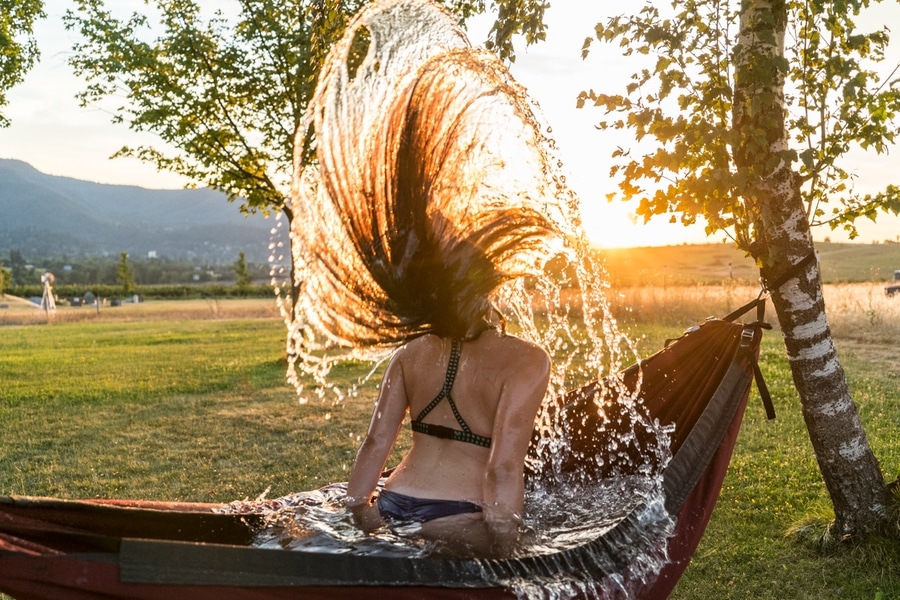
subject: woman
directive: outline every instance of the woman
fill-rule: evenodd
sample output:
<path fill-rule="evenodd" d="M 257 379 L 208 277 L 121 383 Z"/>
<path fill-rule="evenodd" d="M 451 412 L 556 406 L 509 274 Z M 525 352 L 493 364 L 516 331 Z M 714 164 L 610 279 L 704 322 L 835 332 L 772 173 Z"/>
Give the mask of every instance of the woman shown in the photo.
<path fill-rule="evenodd" d="M 415 523 L 421 526 L 417 533 L 426 538 L 439 540 L 451 553 L 490 556 L 508 556 L 516 543 L 524 496 L 524 461 L 533 430 L 535 417 L 548 385 L 550 366 L 548 354 L 536 345 L 506 334 L 502 327 L 490 327 L 483 320 L 485 328 L 475 338 L 460 341 L 429 333 L 413 340 L 397 351 L 388 365 L 369 429 L 356 457 L 349 482 L 347 501 L 360 528 L 370 532 L 385 523 Z M 412 447 L 389 477 L 379 495 L 375 488 L 408 411 L 413 416 Z"/>
<path fill-rule="evenodd" d="M 291 340 L 297 367 L 323 381 L 331 364 L 330 348 L 348 348 L 351 356 L 397 349 L 386 371 L 372 421 L 352 470 L 347 499 L 360 526 L 369 532 L 384 523 L 416 523 L 422 536 L 443 541 L 456 554 L 501 555 L 512 552 L 522 511 L 524 462 L 539 405 L 547 392 L 550 368 L 548 354 L 536 345 L 506 334 L 503 319 L 490 301 L 502 295 L 519 319 L 532 304 L 509 291 L 525 278 L 543 275 L 545 264 L 565 247 L 566 204 L 555 196 L 564 192 L 542 150 L 546 143 L 526 97 L 494 54 L 471 48 L 452 20 L 433 2 L 369 3 L 329 53 L 307 119 L 297 131 L 315 130 L 315 160 L 301 165 L 293 184 L 291 245 L 296 255 L 294 280 L 302 284 L 293 315 L 298 335 Z M 378 493 L 376 487 L 407 412 L 413 417 L 413 446 Z M 417 23 L 430 23 L 409 32 L 409 11 L 415 11 Z"/>

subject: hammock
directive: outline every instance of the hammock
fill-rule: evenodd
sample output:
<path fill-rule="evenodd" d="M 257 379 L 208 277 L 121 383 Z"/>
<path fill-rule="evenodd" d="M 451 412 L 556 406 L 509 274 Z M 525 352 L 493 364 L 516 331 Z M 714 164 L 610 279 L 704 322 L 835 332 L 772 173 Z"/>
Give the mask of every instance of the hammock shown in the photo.
<path fill-rule="evenodd" d="M 256 548 L 251 545 L 260 515 L 217 513 L 224 505 L 212 504 L 114 500 L 70 500 L 0 496 L 0 590 L 19 599 L 80 598 L 165 599 L 183 597 L 198 599 L 317 598 L 419 598 L 488 599 L 516 597 L 503 583 L 517 577 L 534 578 L 564 576 L 567 569 L 594 582 L 621 571 L 638 553 L 648 550 L 633 542 L 640 527 L 640 506 L 628 507 L 619 521 L 602 536 L 557 554 L 501 560 L 473 560 L 302 552 Z M 664 470 L 665 510 L 678 520 L 667 544 L 668 562 L 653 581 L 629 583 L 634 598 L 666 598 L 685 569 L 707 525 L 722 484 L 757 367 L 762 317 L 748 326 L 710 319 L 623 373 L 626 385 L 634 386 L 642 372 L 640 395 L 650 414 L 664 424 L 673 424 L 672 458 Z M 597 410 L 587 410 L 593 396 L 605 389 L 601 380 L 569 394 L 560 410 L 581 432 L 602 431 L 615 436 L 615 430 L 599 426 Z M 584 468 L 598 463 L 591 453 L 604 446 L 599 435 L 584 434 L 573 438 L 573 452 L 562 461 L 562 469 Z M 760 390 L 771 417 L 769 398 L 762 386 Z M 592 475 L 603 477 L 601 468 Z"/>

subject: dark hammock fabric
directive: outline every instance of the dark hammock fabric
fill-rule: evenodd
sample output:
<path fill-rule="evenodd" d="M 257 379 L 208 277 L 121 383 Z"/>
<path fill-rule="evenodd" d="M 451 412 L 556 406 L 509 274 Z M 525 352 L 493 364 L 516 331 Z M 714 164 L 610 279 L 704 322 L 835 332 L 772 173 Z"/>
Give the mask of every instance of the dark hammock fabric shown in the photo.
<path fill-rule="evenodd" d="M 20 600 L 64 598 L 77 600 L 83 598 L 168 600 L 180 597 L 216 600 L 270 598 L 399 598 L 514 598 L 514 594 L 498 583 L 513 577 L 554 576 L 554 569 L 567 568 L 596 581 L 617 571 L 644 548 L 631 546 L 629 531 L 639 527 L 636 506 L 602 537 L 559 553 L 560 561 L 540 557 L 474 561 L 455 559 L 313 553 L 253 548 L 250 544 L 260 516 L 213 513 L 221 505 L 117 500 L 66 500 L 0 496 L 0 590 Z M 640 395 L 651 417 L 676 427 L 671 442 L 674 456 L 663 472 L 667 511 L 678 519 L 667 547 L 669 560 L 658 577 L 636 588 L 635 597 L 647 599 L 667 598 L 687 566 L 712 514 L 729 462 L 753 379 L 761 334 L 759 322 L 745 326 L 712 319 L 623 373 L 625 382 L 632 387 L 642 371 Z M 604 392 L 604 382 L 598 382 L 569 393 L 559 410 L 571 427 L 574 450 L 560 462 L 564 471 L 598 464 L 591 453 L 607 447 L 601 436 L 617 435 L 619 422 L 615 399 Z M 644 452 L 652 442 L 638 433 L 628 452 Z M 606 467 L 595 469 L 591 476 L 601 477 L 625 468 L 605 460 Z M 596 411 L 597 396 L 605 398 L 603 411 Z"/>

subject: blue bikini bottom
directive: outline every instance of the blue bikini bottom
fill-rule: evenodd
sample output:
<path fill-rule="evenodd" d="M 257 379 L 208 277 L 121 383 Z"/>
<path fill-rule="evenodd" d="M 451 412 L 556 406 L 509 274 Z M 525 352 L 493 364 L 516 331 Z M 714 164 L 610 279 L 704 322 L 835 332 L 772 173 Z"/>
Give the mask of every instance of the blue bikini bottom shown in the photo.
<path fill-rule="evenodd" d="M 453 515 L 482 512 L 482 507 L 474 503 L 467 501 L 419 498 L 385 490 L 379 493 L 377 500 L 377 507 L 382 517 L 386 520 L 405 523 L 422 523 L 439 518 Z"/>

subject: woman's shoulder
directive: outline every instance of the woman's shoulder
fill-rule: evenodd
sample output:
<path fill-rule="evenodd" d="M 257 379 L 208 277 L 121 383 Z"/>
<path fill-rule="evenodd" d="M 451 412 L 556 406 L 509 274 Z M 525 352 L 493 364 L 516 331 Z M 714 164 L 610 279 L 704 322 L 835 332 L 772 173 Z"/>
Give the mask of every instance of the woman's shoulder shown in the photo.
<path fill-rule="evenodd" d="M 530 368 L 543 370 L 549 368 L 550 358 L 546 350 L 541 346 L 531 341 L 508 334 L 496 334 L 485 347 L 485 352 L 500 360 L 513 364 L 518 368 Z"/>
<path fill-rule="evenodd" d="M 433 334 L 427 333 L 416 337 L 408 341 L 399 348 L 397 352 L 412 353 L 420 352 L 426 350 L 440 349 L 442 342 L 442 338 Z"/>
<path fill-rule="evenodd" d="M 393 360 L 407 361 L 413 359 L 418 361 L 430 356 L 439 356 L 442 351 L 442 338 L 433 334 L 425 334 L 410 340 L 403 345 L 394 353 Z"/>
<path fill-rule="evenodd" d="M 512 335 L 506 334 L 499 334 L 497 340 L 502 344 L 514 349 L 519 352 L 538 357 L 546 357 L 549 355 L 544 348 L 538 344 L 529 340 Z"/>

